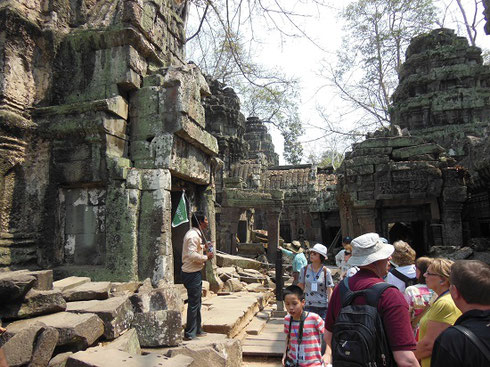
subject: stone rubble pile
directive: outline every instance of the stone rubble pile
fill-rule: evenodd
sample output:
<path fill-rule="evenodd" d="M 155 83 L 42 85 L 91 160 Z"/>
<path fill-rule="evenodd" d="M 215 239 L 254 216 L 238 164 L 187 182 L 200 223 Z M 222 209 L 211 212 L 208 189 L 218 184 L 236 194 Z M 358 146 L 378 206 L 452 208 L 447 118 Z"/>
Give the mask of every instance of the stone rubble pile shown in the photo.
<path fill-rule="evenodd" d="M 53 270 L 32 271 L 20 270 L 0 273 L 0 318 L 7 331 L 0 336 L 0 345 L 4 350 L 10 367 L 23 366 L 49 367 L 174 366 L 192 366 L 199 349 L 205 348 L 210 363 L 200 366 L 240 366 L 237 361 L 241 361 L 241 349 L 239 341 L 227 339 L 220 340 L 213 345 L 199 346 L 182 346 L 182 315 L 185 310 L 186 291 L 182 285 L 160 283 L 154 289 L 149 278 L 143 282 L 114 283 L 110 282 L 92 282 L 90 278 L 73 276 L 53 282 Z M 249 292 L 256 293 L 269 292 L 276 286 L 265 268 L 244 268 L 240 266 L 257 265 L 248 259 L 227 255 L 220 255 L 229 266 L 217 268 L 217 275 L 224 283 L 224 292 Z M 141 348 L 157 348 L 172 347 L 166 354 L 149 353 Z M 203 280 L 203 297 L 208 298 L 213 295 L 209 288 L 209 282 Z M 235 362 L 227 360 L 231 354 L 236 355 L 238 350 L 240 355 Z"/>
<path fill-rule="evenodd" d="M 141 355 L 141 347 L 164 347 L 178 346 L 182 341 L 182 323 L 181 314 L 183 307 L 180 287 L 167 284 L 154 290 L 149 279 L 142 283 L 134 282 L 123 283 L 93 282 L 87 277 L 70 277 L 54 282 L 52 270 L 34 271 L 21 270 L 0 273 L 0 297 L 2 301 L 0 308 L 0 316 L 7 331 L 0 337 L 0 345 L 4 350 L 10 367 L 23 366 L 79 367 L 98 366 L 190 366 L 194 359 L 184 356 L 177 356 L 170 358 L 157 354 Z"/>

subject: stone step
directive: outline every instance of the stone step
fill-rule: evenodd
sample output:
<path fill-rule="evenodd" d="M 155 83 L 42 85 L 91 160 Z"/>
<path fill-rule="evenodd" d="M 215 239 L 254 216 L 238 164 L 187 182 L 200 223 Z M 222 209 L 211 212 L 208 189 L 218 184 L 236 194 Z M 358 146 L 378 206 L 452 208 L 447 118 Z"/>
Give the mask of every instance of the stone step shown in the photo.
<path fill-rule="evenodd" d="M 258 335 L 263 329 L 267 323 L 267 319 L 260 318 L 256 317 L 254 317 L 250 323 L 246 326 L 246 333 L 249 335 Z"/>

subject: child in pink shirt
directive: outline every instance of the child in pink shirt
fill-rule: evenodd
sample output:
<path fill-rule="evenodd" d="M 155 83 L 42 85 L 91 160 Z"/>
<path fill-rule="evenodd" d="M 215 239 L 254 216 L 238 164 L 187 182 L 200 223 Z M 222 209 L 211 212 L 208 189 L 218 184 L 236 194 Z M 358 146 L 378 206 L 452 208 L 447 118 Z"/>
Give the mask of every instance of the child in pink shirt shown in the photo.
<path fill-rule="evenodd" d="M 305 312 L 304 307 L 305 303 L 304 294 L 301 288 L 295 285 L 286 288 L 284 294 L 284 300 L 288 314 L 284 320 L 284 331 L 288 336 L 286 340 L 286 352 L 283 357 L 283 365 L 287 366 L 310 367 L 319 367 L 323 366 L 323 361 L 321 351 L 322 340 L 325 330 L 324 321 L 320 316 L 312 312 Z"/>

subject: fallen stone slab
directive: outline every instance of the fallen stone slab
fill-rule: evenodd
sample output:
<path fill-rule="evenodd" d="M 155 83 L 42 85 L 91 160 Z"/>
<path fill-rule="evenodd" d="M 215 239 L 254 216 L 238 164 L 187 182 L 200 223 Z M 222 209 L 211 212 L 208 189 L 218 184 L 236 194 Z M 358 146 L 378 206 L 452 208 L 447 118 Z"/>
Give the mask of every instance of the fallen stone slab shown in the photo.
<path fill-rule="evenodd" d="M 68 359 L 72 354 L 73 356 L 73 352 L 64 352 L 66 353 L 61 353 L 52 358 L 49 362 L 48 367 L 65 367 Z"/>
<path fill-rule="evenodd" d="M 270 288 L 267 287 L 260 283 L 253 283 L 245 285 L 245 288 L 248 292 L 261 293 L 270 291 Z"/>
<path fill-rule="evenodd" d="M 76 353 L 70 356 L 65 367 L 149 367 L 153 366 L 158 367 L 190 367 L 194 359 L 184 355 L 179 355 L 169 358 L 159 354 L 150 353 L 150 354 L 138 356 L 134 356 L 122 351 L 115 349 L 106 349 L 101 347 L 87 349 L 89 350 Z"/>
<path fill-rule="evenodd" d="M 104 322 L 104 337 L 110 340 L 118 337 L 126 330 L 130 328 L 134 313 L 131 303 L 127 297 L 121 296 L 98 301 L 96 300 L 88 301 L 68 302 L 66 310 L 67 312 L 95 314 Z"/>
<path fill-rule="evenodd" d="M 258 335 L 263 330 L 267 323 L 267 319 L 256 317 L 254 317 L 250 323 L 246 326 L 246 330 L 245 330 L 248 335 Z"/>
<path fill-rule="evenodd" d="M 13 322 L 7 326 L 7 332 L 9 337 L 13 337 L 23 329 L 32 325 L 38 322 L 57 329 L 59 334 L 57 346 L 63 346 L 74 351 L 85 349 L 96 341 L 104 332 L 104 325 L 102 321 L 97 315 L 88 313 L 86 314 L 79 314 L 67 312 L 60 312 L 54 314 L 36 317 L 31 319 L 21 320 Z"/>
<path fill-rule="evenodd" d="M 47 366 L 58 341 L 59 332 L 54 328 L 41 323 L 35 323 L 20 331 L 9 340 L 2 347 L 6 356 L 9 367 L 32 366 Z"/>
<path fill-rule="evenodd" d="M 238 292 L 228 296 L 213 297 L 207 300 L 203 301 L 202 320 L 203 318 L 203 328 L 206 332 L 224 334 L 231 338 L 237 335 L 252 319 L 257 312 L 263 309 L 268 302 L 273 296 L 273 292 L 259 293 Z"/>
<path fill-rule="evenodd" d="M 166 353 L 167 356 L 174 357 L 181 355 L 185 355 L 195 360 L 191 367 L 241 367 L 242 363 L 242 350 L 240 340 L 226 338 L 224 335 L 214 334 L 209 334 L 204 338 L 198 338 L 186 343 L 182 346 L 174 348 L 170 348 Z"/>
<path fill-rule="evenodd" d="M 135 313 L 132 325 L 136 330 L 139 338 L 140 346 L 145 347 L 170 346 L 177 346 L 182 340 L 182 327 L 181 312 L 172 310 L 162 310 L 140 313 Z"/>
<path fill-rule="evenodd" d="M 62 294 L 58 291 L 53 290 L 43 291 L 32 289 L 25 295 L 25 297 L 21 303 L 11 303 L 0 306 L 0 314 L 4 320 L 14 320 L 26 318 L 31 318 L 36 316 L 64 311 L 66 308 L 66 303 L 62 296 Z"/>
<path fill-rule="evenodd" d="M 117 349 L 128 353 L 131 355 L 141 355 L 141 348 L 139 342 L 138 335 L 135 329 L 129 329 L 123 334 L 119 337 L 113 341 L 102 345 L 104 348 L 113 349 Z"/>
<path fill-rule="evenodd" d="M 262 264 L 262 263 L 252 259 L 226 254 L 218 254 L 217 252 L 216 257 L 217 266 L 222 267 L 228 267 L 237 266 L 244 269 L 254 269 L 259 270 L 266 266 Z"/>
<path fill-rule="evenodd" d="M 66 290 L 74 288 L 86 283 L 90 282 L 92 280 L 88 277 L 82 277 L 72 276 L 53 282 L 53 287 L 58 290 L 62 292 L 66 291 Z"/>
<path fill-rule="evenodd" d="M 224 282 L 231 278 L 239 278 L 239 276 L 237 272 L 235 267 L 231 266 L 229 267 L 218 267 L 216 271 L 219 278 Z"/>
<path fill-rule="evenodd" d="M 223 291 L 226 292 L 238 292 L 243 290 L 244 288 L 244 286 L 240 280 L 241 279 L 235 278 L 229 278 L 224 284 Z"/>
<path fill-rule="evenodd" d="M 111 285 L 111 282 L 88 282 L 83 284 L 76 287 L 67 289 L 63 291 L 63 296 L 66 301 L 78 301 L 99 300 L 103 300 L 108 298 Z"/>
<path fill-rule="evenodd" d="M 17 271 L 11 272 L 0 273 L 0 299 L 6 303 L 15 301 L 24 297 L 27 292 L 35 285 L 36 281 L 35 277 L 23 271 Z"/>

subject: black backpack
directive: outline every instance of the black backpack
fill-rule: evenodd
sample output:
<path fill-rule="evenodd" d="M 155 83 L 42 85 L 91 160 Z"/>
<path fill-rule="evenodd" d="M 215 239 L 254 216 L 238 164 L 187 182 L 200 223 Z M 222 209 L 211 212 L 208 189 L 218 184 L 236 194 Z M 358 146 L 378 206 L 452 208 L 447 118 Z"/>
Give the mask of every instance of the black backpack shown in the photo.
<path fill-rule="evenodd" d="M 369 288 L 357 291 L 351 291 L 348 284 L 348 278 L 345 278 L 339 285 L 340 294 L 342 307 L 333 328 L 332 345 L 332 363 L 334 367 L 357 367 L 366 366 L 370 367 L 381 366 L 396 366 L 377 307 L 380 296 L 386 289 L 392 287 L 396 289 L 393 285 L 384 282 L 378 283 Z M 366 305 L 352 305 L 354 298 L 362 295 L 366 298 Z"/>
<path fill-rule="evenodd" d="M 414 278 L 410 278 L 396 269 L 397 268 L 392 268 L 390 271 L 393 275 L 394 276 L 405 283 L 405 287 L 408 287 L 414 285 L 418 283 L 418 279 L 416 277 Z"/>

